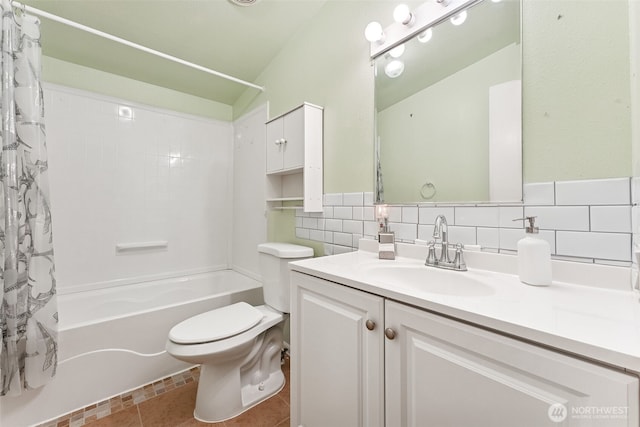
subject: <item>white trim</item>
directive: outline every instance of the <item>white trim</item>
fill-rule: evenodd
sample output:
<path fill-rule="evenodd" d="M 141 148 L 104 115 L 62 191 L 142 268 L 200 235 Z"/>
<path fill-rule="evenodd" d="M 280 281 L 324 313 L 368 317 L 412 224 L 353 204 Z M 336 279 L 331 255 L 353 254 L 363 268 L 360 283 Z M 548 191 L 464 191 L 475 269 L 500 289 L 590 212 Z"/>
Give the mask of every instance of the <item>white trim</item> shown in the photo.
<path fill-rule="evenodd" d="M 218 265 L 216 266 L 204 267 L 171 272 L 116 279 L 99 282 L 94 282 L 71 286 L 62 286 L 58 285 L 57 290 L 57 295 L 64 295 L 87 291 L 91 291 L 146 282 L 199 274 L 214 272 L 228 269 L 226 265 Z"/>
<path fill-rule="evenodd" d="M 262 279 L 261 275 L 247 269 L 240 267 L 236 265 L 232 265 L 231 268 L 232 270 L 250 278 L 262 283 Z"/>

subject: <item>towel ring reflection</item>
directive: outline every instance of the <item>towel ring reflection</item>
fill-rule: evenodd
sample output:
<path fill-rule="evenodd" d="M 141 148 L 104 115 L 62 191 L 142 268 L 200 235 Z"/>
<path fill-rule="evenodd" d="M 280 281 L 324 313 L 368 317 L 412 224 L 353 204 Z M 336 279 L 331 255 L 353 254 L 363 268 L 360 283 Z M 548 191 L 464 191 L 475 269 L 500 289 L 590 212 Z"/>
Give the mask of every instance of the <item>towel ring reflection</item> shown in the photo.
<path fill-rule="evenodd" d="M 436 195 L 437 191 L 435 185 L 431 182 L 426 182 L 421 188 L 420 193 L 422 198 L 426 200 L 430 200 L 431 199 Z"/>

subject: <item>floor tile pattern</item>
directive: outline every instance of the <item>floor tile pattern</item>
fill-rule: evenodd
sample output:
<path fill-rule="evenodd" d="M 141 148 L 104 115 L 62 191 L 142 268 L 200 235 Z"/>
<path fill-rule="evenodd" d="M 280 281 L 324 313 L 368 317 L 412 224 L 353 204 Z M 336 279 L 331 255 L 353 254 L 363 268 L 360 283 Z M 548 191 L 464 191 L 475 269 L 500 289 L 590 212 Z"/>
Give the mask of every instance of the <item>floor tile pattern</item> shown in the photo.
<path fill-rule="evenodd" d="M 289 359 L 286 357 L 283 369 L 286 379 L 285 387 L 276 395 L 237 417 L 224 422 L 211 424 L 199 422 L 193 418 L 199 372 L 197 367 L 153 383 L 132 391 L 63 416 L 50 422 L 42 424 L 37 427 L 78 427 L 82 426 L 99 427 L 178 427 L 201 426 L 226 427 L 277 427 L 289 425 Z"/>

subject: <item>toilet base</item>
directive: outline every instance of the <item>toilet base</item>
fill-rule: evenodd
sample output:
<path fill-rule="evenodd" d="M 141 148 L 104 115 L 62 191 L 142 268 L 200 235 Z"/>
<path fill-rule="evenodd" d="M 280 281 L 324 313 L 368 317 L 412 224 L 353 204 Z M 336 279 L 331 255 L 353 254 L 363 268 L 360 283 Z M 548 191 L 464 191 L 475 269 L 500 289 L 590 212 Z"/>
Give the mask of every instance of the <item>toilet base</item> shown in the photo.
<path fill-rule="evenodd" d="M 279 392 L 284 387 L 285 379 L 281 366 L 282 326 L 281 323 L 267 331 L 257 340 L 261 341 L 243 361 L 231 361 L 226 363 L 210 364 L 202 364 L 197 393 L 194 417 L 199 421 L 208 423 L 219 422 L 233 418 L 237 416 Z"/>
<path fill-rule="evenodd" d="M 205 418 L 199 415 L 198 407 L 197 404 L 193 414 L 195 419 L 201 422 L 208 423 L 222 422 L 236 417 L 279 393 L 285 387 L 285 378 L 283 372 L 272 374 L 270 377 L 264 384 L 263 390 L 258 390 L 257 386 L 245 386 L 242 391 L 243 400 L 246 400 L 243 398 L 251 399 L 252 403 L 239 409 L 235 409 L 224 415 L 220 411 L 215 418 Z M 210 412 L 211 408 L 207 408 L 204 412 Z"/>

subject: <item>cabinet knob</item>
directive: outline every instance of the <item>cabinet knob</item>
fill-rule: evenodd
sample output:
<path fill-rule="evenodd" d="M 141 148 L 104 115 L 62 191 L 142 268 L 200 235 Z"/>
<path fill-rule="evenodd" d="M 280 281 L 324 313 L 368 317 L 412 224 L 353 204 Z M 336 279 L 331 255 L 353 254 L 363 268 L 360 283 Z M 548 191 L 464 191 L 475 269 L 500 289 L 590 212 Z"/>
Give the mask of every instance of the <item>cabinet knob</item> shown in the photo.
<path fill-rule="evenodd" d="M 390 328 L 386 328 L 388 329 L 385 329 L 385 335 L 389 340 L 393 340 L 395 338 L 396 334 L 394 330 Z"/>
<path fill-rule="evenodd" d="M 287 140 L 283 138 L 282 137 L 281 142 L 282 144 L 286 144 L 287 142 Z"/>
<path fill-rule="evenodd" d="M 375 329 L 376 324 L 373 320 L 369 319 L 365 322 L 365 324 L 367 329 L 371 331 Z"/>

